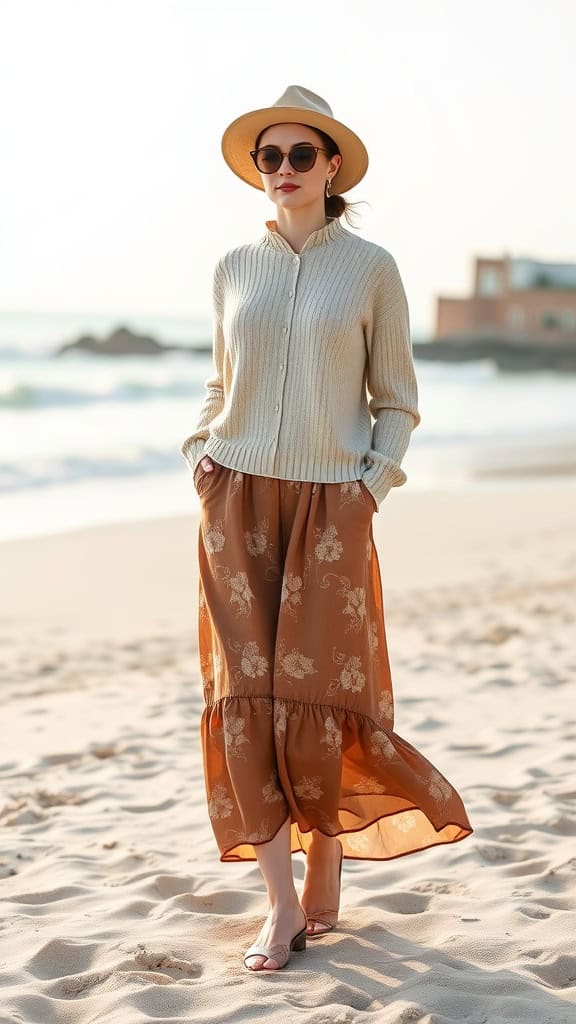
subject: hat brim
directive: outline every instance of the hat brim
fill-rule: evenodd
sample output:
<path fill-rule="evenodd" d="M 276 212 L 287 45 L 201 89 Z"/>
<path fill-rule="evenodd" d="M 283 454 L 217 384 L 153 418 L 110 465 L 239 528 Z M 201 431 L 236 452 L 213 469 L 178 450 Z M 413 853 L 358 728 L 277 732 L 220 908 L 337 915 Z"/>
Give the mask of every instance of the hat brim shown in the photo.
<path fill-rule="evenodd" d="M 334 118 L 298 107 L 271 106 L 248 112 L 240 116 L 230 123 L 222 135 L 221 146 L 224 159 L 233 172 L 245 182 L 262 191 L 264 187 L 261 176 L 250 155 L 259 133 L 265 128 L 278 123 L 303 123 L 322 130 L 334 140 L 342 157 L 341 166 L 332 180 L 332 194 L 341 194 L 349 190 L 360 181 L 365 174 L 368 166 L 368 153 L 361 139 L 349 128 Z"/>

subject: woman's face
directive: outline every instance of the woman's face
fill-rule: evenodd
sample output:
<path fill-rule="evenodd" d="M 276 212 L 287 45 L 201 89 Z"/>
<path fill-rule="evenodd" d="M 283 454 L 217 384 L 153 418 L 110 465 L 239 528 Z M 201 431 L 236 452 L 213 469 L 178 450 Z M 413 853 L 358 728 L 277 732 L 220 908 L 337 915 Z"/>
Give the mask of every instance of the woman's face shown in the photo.
<path fill-rule="evenodd" d="M 322 149 L 317 154 L 316 163 L 311 170 L 304 172 L 297 172 L 290 163 L 287 155 L 292 145 L 304 142 L 310 143 L 315 146 L 324 146 L 321 137 L 311 128 L 303 124 L 295 123 L 283 123 L 270 126 L 262 133 L 258 146 L 276 145 L 285 155 L 277 172 L 267 174 L 259 172 L 267 195 L 278 207 L 289 209 L 299 209 L 311 203 L 318 203 L 319 199 L 323 200 L 327 178 L 332 179 L 340 165 L 342 159 L 339 153 L 330 158 Z M 283 183 L 299 186 L 291 191 L 283 191 L 279 188 Z"/>

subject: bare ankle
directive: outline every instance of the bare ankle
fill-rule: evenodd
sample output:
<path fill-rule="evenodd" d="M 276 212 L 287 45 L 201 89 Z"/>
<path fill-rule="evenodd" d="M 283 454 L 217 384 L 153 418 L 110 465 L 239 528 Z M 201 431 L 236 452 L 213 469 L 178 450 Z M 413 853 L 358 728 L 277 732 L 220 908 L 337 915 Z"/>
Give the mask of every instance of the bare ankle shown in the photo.
<path fill-rule="evenodd" d="M 283 914 L 292 911 L 301 905 L 296 890 L 292 893 L 278 894 L 273 896 L 269 895 L 269 905 L 271 910 L 276 914 Z"/>

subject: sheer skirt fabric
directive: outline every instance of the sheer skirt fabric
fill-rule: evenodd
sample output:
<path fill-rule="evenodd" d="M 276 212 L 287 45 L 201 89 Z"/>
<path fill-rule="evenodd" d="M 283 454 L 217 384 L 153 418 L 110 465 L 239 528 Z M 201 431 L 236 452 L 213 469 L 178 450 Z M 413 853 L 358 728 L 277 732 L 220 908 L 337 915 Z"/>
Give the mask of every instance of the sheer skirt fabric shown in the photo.
<path fill-rule="evenodd" d="M 427 758 L 394 731 L 394 703 L 386 639 L 380 568 L 371 526 L 376 504 L 362 480 L 331 484 L 288 480 L 242 473 L 217 463 L 211 473 L 198 466 L 195 477 L 201 505 L 198 538 L 199 578 L 198 638 L 204 705 L 201 722 L 201 739 L 208 812 L 222 862 L 256 860 L 255 845 L 271 840 L 288 817 L 291 823 L 291 852 L 308 850 L 314 828 L 340 838 L 346 858 L 385 860 L 466 838 L 473 831 L 461 798 L 453 786 Z"/>

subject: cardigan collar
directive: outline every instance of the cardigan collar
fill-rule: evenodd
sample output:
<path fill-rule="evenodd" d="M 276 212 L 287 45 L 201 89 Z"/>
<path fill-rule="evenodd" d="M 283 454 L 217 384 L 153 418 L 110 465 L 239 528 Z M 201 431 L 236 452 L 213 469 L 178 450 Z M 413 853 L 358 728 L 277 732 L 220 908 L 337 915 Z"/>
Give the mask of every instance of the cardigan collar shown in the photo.
<path fill-rule="evenodd" d="M 333 239 L 343 236 L 346 232 L 338 218 L 331 218 L 324 226 L 312 232 L 305 241 L 300 253 L 314 247 L 328 244 Z M 272 219 L 265 221 L 266 229 L 263 241 L 275 249 L 286 252 L 292 255 L 297 255 L 284 236 L 279 233 L 276 220 Z"/>

